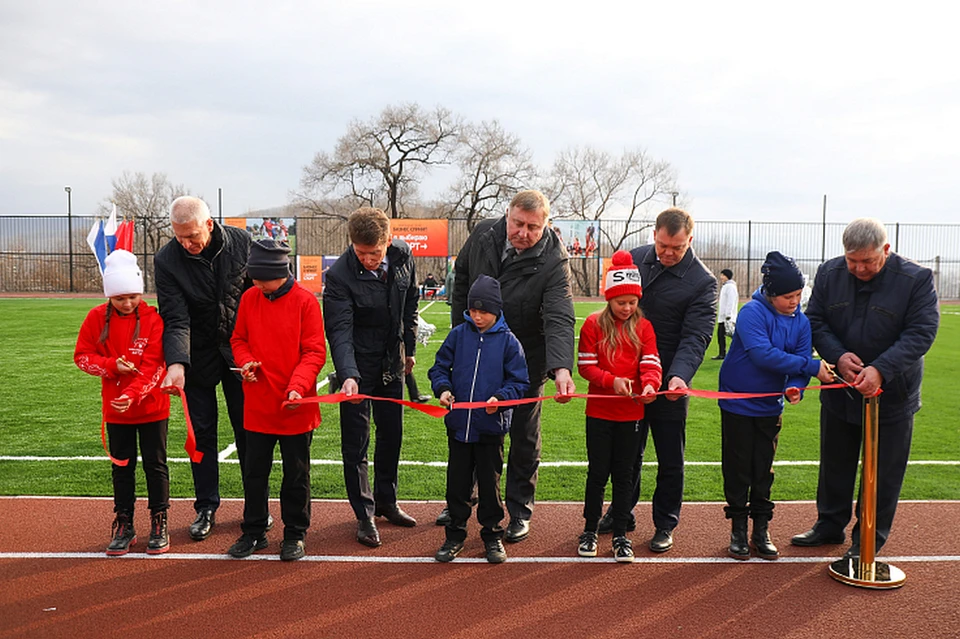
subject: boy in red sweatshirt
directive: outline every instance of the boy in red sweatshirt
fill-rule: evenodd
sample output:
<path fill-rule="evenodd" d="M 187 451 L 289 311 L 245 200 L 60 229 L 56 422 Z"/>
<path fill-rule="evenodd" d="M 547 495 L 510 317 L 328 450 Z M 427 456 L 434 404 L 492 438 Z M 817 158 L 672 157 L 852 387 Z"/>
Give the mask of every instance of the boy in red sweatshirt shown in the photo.
<path fill-rule="evenodd" d="M 110 455 L 117 460 L 128 460 L 125 466 L 114 464 L 112 468 L 115 519 L 113 523 L 112 539 L 106 551 L 109 556 L 124 555 L 137 540 L 133 525 L 136 483 L 137 441 L 139 435 L 140 453 L 147 481 L 148 505 L 151 515 L 151 531 L 146 550 L 147 554 L 159 554 L 168 551 L 167 512 L 169 505 L 169 473 L 166 461 L 169 396 L 159 391 L 159 383 L 165 372 L 162 342 L 163 322 L 157 311 L 142 300 L 143 279 L 134 254 L 124 250 L 115 250 L 106 258 L 103 276 L 104 293 L 109 301 L 90 310 L 80 329 L 73 359 L 82 371 L 102 378 L 102 411 L 109 442 Z"/>
<path fill-rule="evenodd" d="M 310 522 L 310 448 L 313 432 L 320 424 L 320 413 L 317 404 L 283 407 L 283 402 L 316 395 L 316 378 L 324 364 L 326 355 L 322 314 L 316 297 L 297 283 L 290 273 L 288 245 L 264 238 L 251 245 L 247 271 L 254 284 L 241 298 L 231 344 L 234 357 L 244 381 L 244 427 L 246 431 L 247 448 L 244 472 L 244 514 L 241 526 L 242 534 L 228 551 L 232 557 L 243 558 L 267 546 L 266 532 L 268 515 L 269 478 L 276 444 L 280 446 L 283 474 L 280 498 L 284 535 L 280 559 L 291 562 L 305 555 L 304 538 Z"/>

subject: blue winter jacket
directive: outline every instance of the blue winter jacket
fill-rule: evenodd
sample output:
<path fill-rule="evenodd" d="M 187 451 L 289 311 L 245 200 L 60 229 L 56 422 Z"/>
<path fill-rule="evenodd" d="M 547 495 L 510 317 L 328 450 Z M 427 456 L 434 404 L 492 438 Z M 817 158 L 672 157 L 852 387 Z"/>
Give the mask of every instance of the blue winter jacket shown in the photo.
<path fill-rule="evenodd" d="M 450 332 L 437 353 L 435 363 L 428 372 L 434 394 L 438 397 L 447 389 L 454 395 L 454 409 L 445 416 L 445 424 L 459 442 L 476 443 L 481 434 L 505 434 L 509 429 L 513 408 L 501 409 L 489 416 L 484 409 L 456 409 L 456 402 L 487 401 L 491 396 L 502 400 L 521 399 L 529 388 L 529 378 L 523 349 L 519 341 L 509 328 L 502 313 L 495 324 L 483 333 L 479 332 L 466 311 L 466 322 L 457 326 Z"/>
<path fill-rule="evenodd" d="M 749 399 L 730 399 L 717 401 L 723 410 L 740 415 L 758 417 L 780 415 L 783 409 L 783 391 L 789 387 L 801 388 L 807 386 L 811 377 L 819 372 L 820 361 L 812 357 L 812 340 L 809 320 L 799 309 L 792 315 L 783 315 L 777 312 L 759 288 L 740 311 L 732 344 L 721 366 L 719 378 L 719 390 L 729 392 L 781 393 L 777 396 Z"/>

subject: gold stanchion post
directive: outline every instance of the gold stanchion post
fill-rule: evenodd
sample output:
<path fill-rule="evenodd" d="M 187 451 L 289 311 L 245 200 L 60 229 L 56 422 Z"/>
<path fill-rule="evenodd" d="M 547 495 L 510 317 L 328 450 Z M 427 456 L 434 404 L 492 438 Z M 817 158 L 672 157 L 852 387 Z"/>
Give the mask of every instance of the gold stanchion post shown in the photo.
<path fill-rule="evenodd" d="M 904 573 L 894 566 L 876 560 L 877 461 L 878 453 L 878 411 L 879 397 L 875 395 L 864 399 L 863 424 L 863 455 L 861 481 L 860 516 L 860 555 L 834 561 L 829 567 L 830 576 L 843 583 L 859 587 L 875 589 L 892 589 L 902 586 L 906 578 Z"/>

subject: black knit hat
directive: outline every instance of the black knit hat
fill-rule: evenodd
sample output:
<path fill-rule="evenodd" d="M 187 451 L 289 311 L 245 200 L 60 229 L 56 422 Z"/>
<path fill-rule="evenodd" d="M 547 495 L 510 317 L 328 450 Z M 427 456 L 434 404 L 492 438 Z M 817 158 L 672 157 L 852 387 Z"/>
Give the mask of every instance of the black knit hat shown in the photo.
<path fill-rule="evenodd" d="M 502 307 L 502 301 L 499 281 L 489 276 L 481 274 L 474 282 L 468 293 L 468 309 L 475 309 L 488 312 L 493 314 L 499 317 Z"/>
<path fill-rule="evenodd" d="M 272 280 L 286 278 L 290 275 L 290 262 L 288 256 L 291 248 L 285 243 L 278 242 L 272 239 L 261 239 L 251 243 L 247 267 L 248 274 L 251 279 L 262 280 Z"/>
<path fill-rule="evenodd" d="M 775 297 L 802 289 L 804 284 L 803 275 L 793 259 L 784 255 L 777 251 L 773 251 L 768 253 L 761 269 L 763 276 L 763 288 L 764 294 L 770 297 Z"/>

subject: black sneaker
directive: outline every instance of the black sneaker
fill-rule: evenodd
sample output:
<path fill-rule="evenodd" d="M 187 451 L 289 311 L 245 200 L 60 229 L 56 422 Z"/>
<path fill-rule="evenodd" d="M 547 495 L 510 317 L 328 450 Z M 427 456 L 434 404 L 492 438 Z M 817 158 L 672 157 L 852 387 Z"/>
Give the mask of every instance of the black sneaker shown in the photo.
<path fill-rule="evenodd" d="M 280 557 L 281 561 L 293 561 L 301 559 L 305 556 L 305 545 L 303 540 L 292 540 L 284 539 L 281 546 Z"/>
<path fill-rule="evenodd" d="M 598 549 L 598 536 L 596 532 L 586 531 L 581 534 L 579 538 L 578 555 L 582 557 L 596 557 Z"/>
<path fill-rule="evenodd" d="M 250 556 L 254 551 L 263 549 L 267 547 L 268 541 L 265 534 L 258 537 L 250 534 L 244 533 L 237 540 L 227 551 L 229 555 L 235 558 L 244 558 Z"/>
<path fill-rule="evenodd" d="M 499 539 L 492 539 L 494 540 L 485 541 L 486 560 L 492 564 L 499 564 L 506 561 L 507 557 L 502 541 Z"/>
<path fill-rule="evenodd" d="M 146 554 L 161 554 L 167 552 L 169 548 L 169 541 L 167 521 L 167 511 L 160 511 L 152 514 L 151 519 L 151 530 L 146 549 Z"/>
<path fill-rule="evenodd" d="M 133 526 L 132 515 L 128 513 L 118 513 L 115 518 L 112 524 L 112 539 L 106 550 L 106 555 L 111 556 L 121 556 L 127 554 L 130 546 L 135 545 L 137 538 Z"/>
<path fill-rule="evenodd" d="M 444 507 L 435 520 L 435 524 L 438 526 L 444 526 L 448 525 L 452 523 L 452 519 L 449 512 L 448 508 Z"/>
<path fill-rule="evenodd" d="M 435 553 L 435 559 L 439 562 L 446 563 L 452 561 L 462 551 L 464 544 L 461 542 L 450 540 L 446 540 L 439 550 Z"/>
<path fill-rule="evenodd" d="M 630 563 L 634 562 L 634 554 L 630 540 L 624 536 L 618 536 L 613 538 L 612 543 L 613 552 L 615 559 L 618 563 Z"/>

